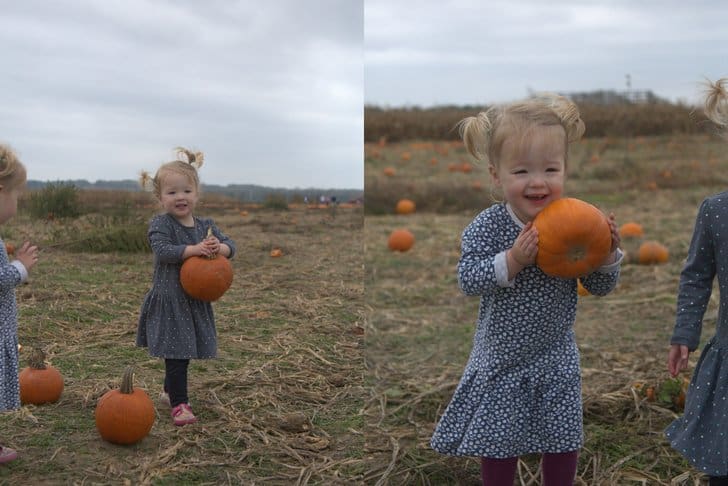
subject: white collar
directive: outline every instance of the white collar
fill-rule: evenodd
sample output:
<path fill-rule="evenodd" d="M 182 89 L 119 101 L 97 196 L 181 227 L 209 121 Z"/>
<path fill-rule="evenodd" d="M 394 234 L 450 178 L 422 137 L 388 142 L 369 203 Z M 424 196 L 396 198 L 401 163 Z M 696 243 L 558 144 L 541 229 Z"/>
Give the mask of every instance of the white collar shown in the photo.
<path fill-rule="evenodd" d="M 525 223 L 521 221 L 518 217 L 514 212 L 510 204 L 506 203 L 505 202 L 505 206 L 508 212 L 512 219 L 521 229 L 525 227 Z"/>

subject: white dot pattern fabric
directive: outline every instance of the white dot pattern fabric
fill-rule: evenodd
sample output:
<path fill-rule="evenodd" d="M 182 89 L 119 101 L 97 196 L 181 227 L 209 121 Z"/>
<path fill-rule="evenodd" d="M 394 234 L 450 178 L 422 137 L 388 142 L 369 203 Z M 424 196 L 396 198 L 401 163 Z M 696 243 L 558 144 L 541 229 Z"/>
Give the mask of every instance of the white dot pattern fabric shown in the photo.
<path fill-rule="evenodd" d="M 10 263 L 4 244 L 0 239 L 0 411 L 14 410 L 20 407 L 18 375 L 19 371 L 18 338 L 18 320 L 15 287 L 22 282 L 22 276 L 18 269 Z"/>
<path fill-rule="evenodd" d="M 523 225 L 513 217 L 504 204 L 496 204 L 479 214 L 463 232 L 458 273 L 460 287 L 466 294 L 481 296 L 473 348 L 459 384 L 431 439 L 431 448 L 448 455 L 505 458 L 531 453 L 577 451 L 583 444 L 581 385 L 579 354 L 573 330 L 577 299 L 577 280 L 549 277 L 534 265 L 525 268 L 507 285 L 499 284 L 496 275 L 496 257 L 512 246 Z M 618 279 L 620 259 L 616 264 L 604 267 L 582 279 L 583 285 L 594 295 L 605 295 L 613 289 Z"/>
<path fill-rule="evenodd" d="M 666 430 L 666 435 L 673 447 L 690 461 L 699 471 L 712 476 L 728 476 L 728 308 L 728 204 L 728 191 L 705 199 L 699 209 L 687 259 L 680 276 L 676 322 L 670 344 L 686 345 L 693 352 L 699 345 L 703 319 L 711 295 L 714 279 L 717 273 L 720 295 L 719 311 L 715 334 L 706 344 L 701 353 L 686 394 L 686 403 L 683 415 L 671 423 Z"/>
<path fill-rule="evenodd" d="M 223 243 L 229 246 L 232 252 L 230 257 L 234 256 L 235 248 L 233 241 L 219 230 L 211 219 L 194 218 L 194 227 L 185 227 L 169 214 L 156 215 L 151 221 L 148 232 L 149 241 L 154 255 L 154 271 L 152 287 L 145 297 L 141 309 L 138 325 L 136 345 L 148 348 L 151 356 L 173 359 L 212 358 L 216 356 L 217 344 L 215 322 L 211 303 L 202 301 L 189 297 L 182 288 L 179 276 L 180 269 L 183 262 L 182 255 L 186 246 L 200 243 L 205 237 L 210 226 L 214 235 Z"/>

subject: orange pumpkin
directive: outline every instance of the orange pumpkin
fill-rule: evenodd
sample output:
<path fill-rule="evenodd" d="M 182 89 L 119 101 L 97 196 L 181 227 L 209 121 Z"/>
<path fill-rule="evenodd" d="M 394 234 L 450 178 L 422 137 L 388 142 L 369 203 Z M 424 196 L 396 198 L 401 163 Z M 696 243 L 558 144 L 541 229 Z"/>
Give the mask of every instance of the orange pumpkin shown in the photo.
<path fill-rule="evenodd" d="M 612 242 L 611 233 L 607 219 L 601 211 L 589 203 L 573 198 L 562 198 L 552 202 L 538 213 L 533 222 L 539 234 L 538 251 L 535 264 L 546 274 L 557 277 L 572 278 L 586 275 L 592 272 L 602 264 L 610 252 Z"/>
<path fill-rule="evenodd" d="M 153 403 L 144 390 L 133 387 L 133 367 L 129 366 L 125 370 L 120 388 L 108 391 L 98 401 L 95 412 L 95 421 L 97 429 L 104 440 L 115 444 L 128 445 L 138 442 L 148 435 L 155 421 L 155 411 Z"/>
<path fill-rule="evenodd" d="M 15 251 L 15 246 L 11 243 L 7 243 L 5 244 L 6 252 L 9 255 L 14 255 Z"/>
<path fill-rule="evenodd" d="M 411 200 L 407 199 L 402 199 L 397 202 L 396 208 L 396 214 L 410 214 L 414 212 L 416 207 L 415 203 Z"/>
<path fill-rule="evenodd" d="M 646 241 L 640 245 L 638 253 L 638 262 L 641 264 L 655 264 L 668 262 L 669 254 L 667 247 L 656 241 Z"/>
<path fill-rule="evenodd" d="M 275 248 L 270 251 L 270 256 L 273 257 L 281 257 L 283 254 L 282 250 L 279 248 Z"/>
<path fill-rule="evenodd" d="M 410 231 L 406 229 L 398 229 L 391 232 L 388 241 L 388 246 L 390 250 L 404 252 L 409 250 L 413 245 L 415 241 L 414 235 Z"/>
<path fill-rule="evenodd" d="M 232 266 L 227 258 L 221 255 L 218 255 L 214 257 L 194 256 L 185 260 L 180 270 L 180 281 L 185 292 L 190 296 L 196 299 L 208 302 L 216 301 L 228 290 L 232 283 L 233 277 L 233 273 Z"/>
<path fill-rule="evenodd" d="M 64 388 L 64 381 L 62 376 L 58 369 L 45 363 L 45 355 L 42 350 L 35 348 L 31 353 L 29 360 L 29 366 L 21 370 L 19 374 L 20 398 L 22 404 L 33 404 L 38 405 L 46 403 L 55 403 L 60 397 Z"/>
<path fill-rule="evenodd" d="M 384 175 L 389 176 L 394 176 L 396 172 L 396 171 L 394 168 L 390 167 L 386 167 L 383 171 Z"/>
<path fill-rule="evenodd" d="M 643 228 L 640 224 L 633 222 L 627 222 L 620 227 L 619 232 L 621 238 L 639 238 L 644 236 Z"/>

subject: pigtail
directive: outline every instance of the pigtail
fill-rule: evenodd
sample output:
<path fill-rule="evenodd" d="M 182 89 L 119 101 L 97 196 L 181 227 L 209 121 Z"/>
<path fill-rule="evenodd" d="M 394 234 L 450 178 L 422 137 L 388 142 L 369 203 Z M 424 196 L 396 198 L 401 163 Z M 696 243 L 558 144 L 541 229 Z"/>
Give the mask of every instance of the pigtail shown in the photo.
<path fill-rule="evenodd" d="M 154 180 L 152 176 L 147 171 L 143 170 L 140 172 L 139 183 L 140 187 L 145 191 L 152 192 L 154 188 Z"/>
<path fill-rule="evenodd" d="M 728 93 L 725 86 L 728 82 L 728 78 L 722 78 L 713 83 L 709 81 L 707 83 L 706 97 L 704 105 L 704 112 L 708 118 L 722 128 L 726 128 L 728 124 Z"/>
<path fill-rule="evenodd" d="M 490 118 L 492 115 L 492 108 L 484 112 L 481 112 L 476 116 L 467 117 L 459 122 L 456 126 L 467 150 L 473 157 L 479 160 L 486 160 L 491 136 L 492 134 L 493 124 Z"/>
<path fill-rule="evenodd" d="M 552 110 L 559 117 L 566 132 L 568 143 L 577 141 L 581 138 L 585 131 L 585 124 L 581 118 L 577 105 L 567 98 L 563 96 L 555 94 L 548 93 L 539 95 L 536 98 L 542 102 Z"/>
<path fill-rule="evenodd" d="M 176 147 L 175 149 L 179 160 L 184 162 L 185 161 L 191 165 L 196 169 L 200 169 L 204 162 L 204 154 L 200 151 L 195 152 L 186 148 L 182 147 Z M 179 156 L 184 155 L 185 159 L 183 159 Z"/>

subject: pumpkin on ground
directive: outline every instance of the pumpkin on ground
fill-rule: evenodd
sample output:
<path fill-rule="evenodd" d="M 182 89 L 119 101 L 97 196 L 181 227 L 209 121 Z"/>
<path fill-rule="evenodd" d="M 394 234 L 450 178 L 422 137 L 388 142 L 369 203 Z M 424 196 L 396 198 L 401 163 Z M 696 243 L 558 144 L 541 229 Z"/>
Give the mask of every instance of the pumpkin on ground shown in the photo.
<path fill-rule="evenodd" d="M 396 207 L 396 213 L 405 215 L 406 214 L 410 214 L 415 212 L 416 206 L 412 200 L 408 199 L 402 199 L 397 202 Z"/>
<path fill-rule="evenodd" d="M 644 236 L 644 232 L 642 227 L 640 224 L 633 222 L 627 222 L 620 227 L 619 232 L 621 238 L 640 238 Z"/>
<path fill-rule="evenodd" d="M 390 177 L 395 175 L 396 171 L 394 168 L 390 167 L 385 167 L 383 171 L 384 175 L 386 176 L 390 176 Z"/>
<path fill-rule="evenodd" d="M 284 254 L 280 248 L 275 248 L 270 251 L 270 257 L 275 257 L 273 258 L 280 257 Z"/>
<path fill-rule="evenodd" d="M 388 246 L 390 250 L 404 252 L 409 250 L 413 245 L 415 241 L 414 235 L 410 231 L 406 229 L 398 229 L 391 232 L 388 241 Z"/>
<path fill-rule="evenodd" d="M 22 404 L 33 404 L 37 405 L 56 402 L 60 397 L 64 388 L 64 380 L 59 370 L 45 362 L 45 353 L 40 349 L 37 348 L 32 350 L 29 360 L 29 366 L 21 370 L 19 374 L 20 398 Z"/>
<path fill-rule="evenodd" d="M 589 203 L 573 198 L 562 198 L 552 202 L 539 212 L 533 222 L 538 232 L 538 251 L 536 259 L 537 266 L 548 275 L 565 278 L 572 278 L 587 275 L 601 266 L 610 252 L 612 242 L 611 233 L 606 216 L 598 209 Z"/>
<path fill-rule="evenodd" d="M 98 401 L 95 412 L 95 421 L 97 429 L 103 439 L 114 444 L 129 445 L 138 442 L 148 435 L 155 421 L 155 411 L 153 403 L 144 390 L 133 387 L 133 367 L 129 366 L 125 370 L 120 388 L 108 391 Z"/>
<path fill-rule="evenodd" d="M 201 256 L 193 256 L 185 260 L 180 269 L 180 281 L 183 288 L 188 295 L 196 299 L 208 302 L 217 300 L 230 288 L 233 278 L 233 271 L 232 266 L 227 258 L 221 255 L 216 255 L 211 257 Z M 211 234 L 211 228 L 208 232 L 208 238 Z"/>
<path fill-rule="evenodd" d="M 638 252 L 638 263 L 643 264 L 658 264 L 667 262 L 669 258 L 669 252 L 667 248 L 659 242 L 650 240 L 651 241 L 646 241 L 640 245 Z"/>

